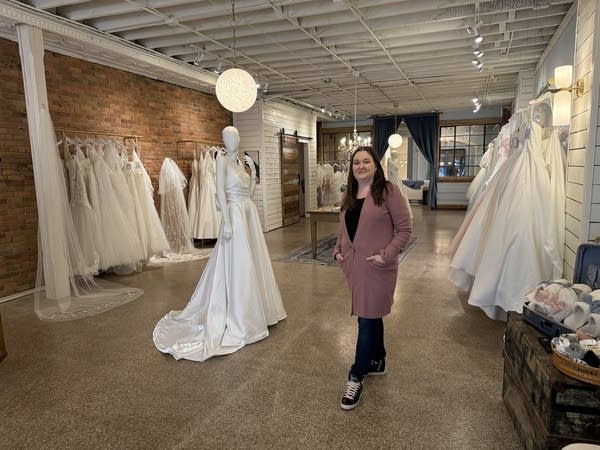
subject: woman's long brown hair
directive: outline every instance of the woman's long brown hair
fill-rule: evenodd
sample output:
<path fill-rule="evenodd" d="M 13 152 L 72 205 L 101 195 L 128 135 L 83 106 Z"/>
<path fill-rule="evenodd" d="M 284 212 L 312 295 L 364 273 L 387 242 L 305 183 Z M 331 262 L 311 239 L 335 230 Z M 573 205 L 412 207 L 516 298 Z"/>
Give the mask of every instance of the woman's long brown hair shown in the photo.
<path fill-rule="evenodd" d="M 354 151 L 350 160 L 350 164 L 347 182 L 346 192 L 340 210 L 345 211 L 353 209 L 356 203 L 356 197 L 358 189 L 358 182 L 354 176 L 353 171 L 353 163 L 355 155 L 359 152 L 367 152 L 372 158 L 375 164 L 376 169 L 371 186 L 370 191 L 371 196 L 377 206 L 381 206 L 384 200 L 384 195 L 387 191 L 388 187 L 388 182 L 386 181 L 382 166 L 372 147 L 368 146 L 361 146 Z"/>

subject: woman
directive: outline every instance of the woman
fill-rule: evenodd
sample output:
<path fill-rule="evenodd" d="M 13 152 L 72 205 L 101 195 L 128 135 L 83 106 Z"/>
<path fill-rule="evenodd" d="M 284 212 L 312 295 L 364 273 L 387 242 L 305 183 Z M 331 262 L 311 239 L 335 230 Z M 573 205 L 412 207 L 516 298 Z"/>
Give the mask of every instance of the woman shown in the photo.
<path fill-rule="evenodd" d="M 382 167 L 371 147 L 359 147 L 352 155 L 346 193 L 340 212 L 340 229 L 333 255 L 343 271 L 351 292 L 352 315 L 358 316 L 358 336 L 354 363 L 349 372 L 345 392 L 341 401 L 341 408 L 347 410 L 352 409 L 358 404 L 362 390 L 364 377 L 368 375 L 383 375 L 385 371 L 385 355 L 382 317 L 390 313 L 397 274 L 397 257 L 407 244 L 412 230 L 411 216 L 405 199 L 397 186 L 385 180 Z"/>
<path fill-rule="evenodd" d="M 177 359 L 203 361 L 213 356 L 233 353 L 244 346 L 265 338 L 269 335 L 267 327 L 285 318 L 286 314 L 272 268 L 257 210 L 251 199 L 255 186 L 254 164 L 249 155 L 242 159 L 238 149 L 240 138 L 237 128 L 228 126 L 222 132 L 226 153 L 218 156 L 216 167 L 216 193 L 222 216 L 222 221 L 218 240 L 191 299 L 182 311 L 172 311 L 163 317 L 156 326 L 153 335 L 155 346 L 162 352 L 171 354 Z M 251 175 L 246 174 L 243 161 L 251 168 Z"/>

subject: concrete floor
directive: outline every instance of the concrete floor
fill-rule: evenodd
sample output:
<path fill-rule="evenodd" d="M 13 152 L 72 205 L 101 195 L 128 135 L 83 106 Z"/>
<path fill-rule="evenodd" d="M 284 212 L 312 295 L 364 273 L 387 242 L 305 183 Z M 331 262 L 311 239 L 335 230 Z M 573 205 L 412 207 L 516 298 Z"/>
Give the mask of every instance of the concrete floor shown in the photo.
<path fill-rule="evenodd" d="M 521 449 L 501 397 L 503 324 L 489 320 L 480 310 L 466 305 L 465 296 L 446 280 L 449 258 L 443 253 L 464 216 L 460 211 L 434 211 L 418 206 L 414 208 L 417 246 L 401 265 L 393 311 L 385 320 L 388 375 L 367 379 L 360 405 L 354 411 L 341 411 L 339 404 L 347 371 L 353 357 L 356 329 L 355 318 L 350 318 L 348 293 L 340 270 L 336 267 L 280 262 L 273 263 L 289 318 L 272 328 L 270 337 L 228 356 L 213 358 L 203 363 L 176 360 L 155 350 L 150 336 L 156 323 L 167 311 L 185 306 L 207 260 L 176 264 L 121 278 L 122 283 L 143 288 L 146 293 L 140 299 L 98 316 L 65 323 L 40 322 L 34 314 L 32 300 L 26 299 L 0 304 L 9 355 L 0 365 L 0 448 L 212 448 L 281 448 Z M 309 243 L 309 225 L 302 223 L 266 234 L 272 258 Z M 320 224 L 320 236 L 335 232 L 335 224 Z"/>

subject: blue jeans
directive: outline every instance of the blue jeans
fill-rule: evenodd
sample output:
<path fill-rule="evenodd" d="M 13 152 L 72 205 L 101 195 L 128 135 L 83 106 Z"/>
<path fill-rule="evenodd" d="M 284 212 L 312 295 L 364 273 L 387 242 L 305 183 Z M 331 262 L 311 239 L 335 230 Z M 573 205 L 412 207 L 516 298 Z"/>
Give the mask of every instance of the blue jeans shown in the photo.
<path fill-rule="evenodd" d="M 357 379 L 362 381 L 369 371 L 369 366 L 371 361 L 379 361 L 385 358 L 386 352 L 384 345 L 384 327 L 382 318 L 370 319 L 358 317 L 358 335 L 356 347 L 355 361 L 350 370 L 348 378 Z"/>

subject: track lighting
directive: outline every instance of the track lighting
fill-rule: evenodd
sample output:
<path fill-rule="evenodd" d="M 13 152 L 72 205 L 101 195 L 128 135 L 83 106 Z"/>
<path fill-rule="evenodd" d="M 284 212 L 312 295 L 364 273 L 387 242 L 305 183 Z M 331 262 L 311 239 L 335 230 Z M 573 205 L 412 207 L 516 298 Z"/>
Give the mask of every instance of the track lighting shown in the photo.
<path fill-rule="evenodd" d="M 475 57 L 472 61 L 472 64 L 475 65 L 479 64 L 479 60 L 476 58 Z"/>
<path fill-rule="evenodd" d="M 478 98 L 474 98 L 472 99 L 473 103 L 478 103 Z"/>
<path fill-rule="evenodd" d="M 325 113 L 325 110 L 322 106 L 320 109 L 321 113 Z"/>
<path fill-rule="evenodd" d="M 204 57 L 204 52 L 198 50 L 196 57 L 193 62 L 193 65 L 198 66 L 202 65 L 200 64 Z"/>
<path fill-rule="evenodd" d="M 483 64 L 482 62 L 478 62 L 477 67 L 479 69 L 483 68 Z"/>
<path fill-rule="evenodd" d="M 474 41 L 478 44 L 482 42 L 483 41 L 483 37 L 481 35 L 477 34 L 475 37 Z"/>
<path fill-rule="evenodd" d="M 473 53 L 476 58 L 480 58 L 484 54 L 479 48 L 475 48 L 473 51 Z"/>
<path fill-rule="evenodd" d="M 478 72 L 483 72 L 484 69 L 483 64 L 482 66 L 478 68 Z"/>
<path fill-rule="evenodd" d="M 221 73 L 222 65 L 222 61 L 218 61 L 217 65 L 214 70 L 214 73 L 219 74 Z"/>

